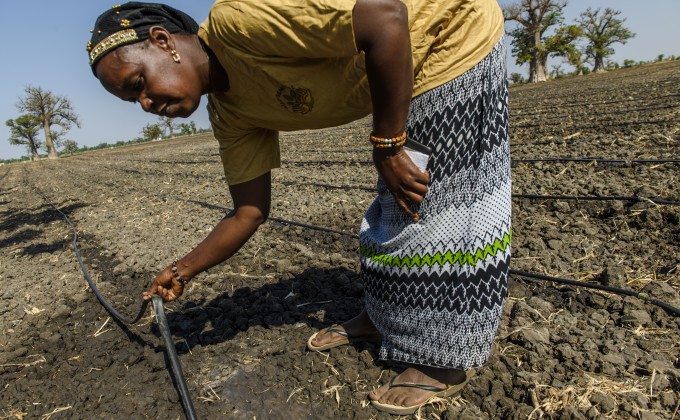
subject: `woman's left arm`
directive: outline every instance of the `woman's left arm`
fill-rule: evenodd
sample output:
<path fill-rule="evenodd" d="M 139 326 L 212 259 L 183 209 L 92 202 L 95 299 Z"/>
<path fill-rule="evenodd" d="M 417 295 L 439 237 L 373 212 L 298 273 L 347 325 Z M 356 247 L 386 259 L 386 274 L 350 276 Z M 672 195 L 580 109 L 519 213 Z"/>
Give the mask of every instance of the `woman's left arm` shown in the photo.
<path fill-rule="evenodd" d="M 366 70 L 372 99 L 373 113 L 373 135 L 385 138 L 393 138 L 404 132 L 413 90 L 413 66 L 406 6 L 398 0 L 357 0 L 353 13 L 353 24 L 355 40 L 358 49 L 365 52 Z M 424 198 L 429 180 L 429 175 L 420 171 L 413 163 L 401 147 L 373 148 L 373 159 L 377 169 L 399 206 L 410 216 L 418 221 L 418 215 L 412 211 L 408 201 L 420 203 Z"/>

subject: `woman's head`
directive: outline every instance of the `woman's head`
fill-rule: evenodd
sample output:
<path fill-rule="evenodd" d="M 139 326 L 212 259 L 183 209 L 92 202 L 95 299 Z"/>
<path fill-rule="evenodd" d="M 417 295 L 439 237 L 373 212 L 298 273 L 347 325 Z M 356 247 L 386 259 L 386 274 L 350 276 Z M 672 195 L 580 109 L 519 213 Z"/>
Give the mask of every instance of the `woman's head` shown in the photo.
<path fill-rule="evenodd" d="M 139 102 L 145 111 L 169 117 L 187 117 L 197 108 L 205 88 L 205 64 L 207 57 L 201 48 L 196 35 L 199 26 L 192 18 L 180 11 L 162 4 L 131 2 L 121 5 L 117 5 L 100 15 L 96 22 L 92 37 L 87 47 L 92 71 L 109 92 L 126 101 Z"/>

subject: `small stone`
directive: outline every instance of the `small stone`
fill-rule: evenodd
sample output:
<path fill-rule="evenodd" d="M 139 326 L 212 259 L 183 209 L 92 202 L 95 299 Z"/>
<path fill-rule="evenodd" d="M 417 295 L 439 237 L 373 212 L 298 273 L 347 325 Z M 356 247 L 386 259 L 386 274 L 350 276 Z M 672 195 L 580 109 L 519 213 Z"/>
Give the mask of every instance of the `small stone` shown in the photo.
<path fill-rule="evenodd" d="M 646 409 L 649 403 L 649 397 L 641 392 L 633 391 L 631 392 L 623 393 L 622 395 L 624 398 L 640 408 Z"/>
<path fill-rule="evenodd" d="M 548 247 L 553 250 L 557 251 L 561 249 L 562 247 L 563 242 L 560 240 L 556 239 L 552 239 L 548 241 Z"/>
<path fill-rule="evenodd" d="M 626 287 L 626 281 L 627 279 L 624 267 L 613 263 L 608 263 L 605 269 L 601 275 L 601 280 L 603 284 L 614 287 L 622 288 Z"/>
<path fill-rule="evenodd" d="M 648 326 L 653 324 L 651 317 L 647 311 L 643 310 L 631 310 L 628 314 L 621 316 L 621 324 L 627 324 L 633 326 Z"/>

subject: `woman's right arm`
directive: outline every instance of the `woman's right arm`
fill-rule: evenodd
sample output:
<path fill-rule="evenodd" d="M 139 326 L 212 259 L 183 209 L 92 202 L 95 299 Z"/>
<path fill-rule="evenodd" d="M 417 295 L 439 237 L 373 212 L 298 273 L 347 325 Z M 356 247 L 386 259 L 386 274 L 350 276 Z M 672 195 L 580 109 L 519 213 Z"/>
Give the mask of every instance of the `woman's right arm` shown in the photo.
<path fill-rule="evenodd" d="M 229 187 L 236 211 L 229 214 L 217 224 L 204 240 L 184 257 L 176 262 L 177 271 L 182 279 L 188 280 L 200 273 L 226 260 L 236 253 L 256 231 L 259 226 L 268 218 L 271 200 L 271 172 L 266 173 L 252 180 Z M 172 266 L 168 266 L 156 276 L 152 285 L 144 294 L 144 299 L 149 300 L 152 294 L 157 294 L 167 301 L 174 300 L 182 294 L 184 285 L 173 277 Z"/>

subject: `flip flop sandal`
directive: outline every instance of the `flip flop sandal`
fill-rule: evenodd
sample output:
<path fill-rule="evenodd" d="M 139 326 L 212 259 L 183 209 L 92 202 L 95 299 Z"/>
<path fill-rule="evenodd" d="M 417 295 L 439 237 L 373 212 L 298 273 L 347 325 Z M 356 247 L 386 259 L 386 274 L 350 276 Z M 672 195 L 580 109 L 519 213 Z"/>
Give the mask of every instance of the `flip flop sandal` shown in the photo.
<path fill-rule="evenodd" d="M 315 333 L 308 339 L 307 346 L 308 349 L 314 351 L 321 351 L 355 342 L 370 341 L 378 341 L 382 340 L 382 336 L 362 336 L 350 337 L 344 329 L 340 329 L 337 325 L 335 325 Z M 321 331 L 336 333 L 342 337 L 339 339 L 320 346 L 315 346 L 312 342 Z"/>
<path fill-rule="evenodd" d="M 371 401 L 371 404 L 378 410 L 392 414 L 401 415 L 413 414 L 421 407 L 429 404 L 437 397 L 442 398 L 452 396 L 457 394 L 466 386 L 469 381 L 476 373 L 476 369 L 470 369 L 465 372 L 466 376 L 465 380 L 459 384 L 455 384 L 444 388 L 423 384 L 408 383 L 396 384 L 394 382 L 398 376 L 396 376 L 390 381 L 388 389 L 403 387 L 406 388 L 415 388 L 432 392 L 435 392 L 431 397 L 422 403 L 410 406 L 401 406 L 383 403 L 376 401 Z"/>

